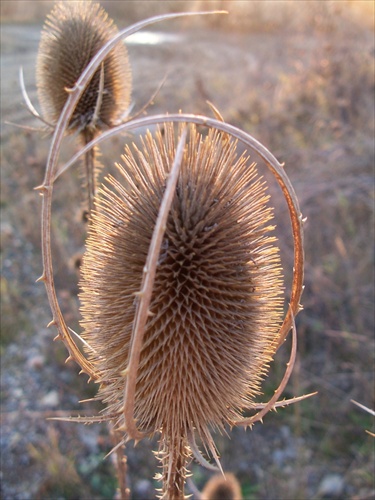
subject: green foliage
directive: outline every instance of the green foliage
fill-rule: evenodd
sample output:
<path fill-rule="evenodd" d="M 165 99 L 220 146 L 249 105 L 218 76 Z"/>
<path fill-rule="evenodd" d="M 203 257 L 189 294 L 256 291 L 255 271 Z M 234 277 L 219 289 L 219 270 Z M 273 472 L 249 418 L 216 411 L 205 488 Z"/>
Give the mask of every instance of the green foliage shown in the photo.
<path fill-rule="evenodd" d="M 251 483 L 244 482 L 242 485 L 242 494 L 244 499 L 249 500 L 255 500 L 259 498 L 258 494 L 260 489 L 258 484 L 254 484 L 256 485 L 249 484 Z"/>

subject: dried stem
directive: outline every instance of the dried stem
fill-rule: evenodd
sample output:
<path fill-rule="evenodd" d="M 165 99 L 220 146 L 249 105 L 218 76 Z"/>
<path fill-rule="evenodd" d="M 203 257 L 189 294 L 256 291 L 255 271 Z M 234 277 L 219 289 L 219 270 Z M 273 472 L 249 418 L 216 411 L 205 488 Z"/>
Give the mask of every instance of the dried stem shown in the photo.
<path fill-rule="evenodd" d="M 161 447 L 159 451 L 159 455 L 163 468 L 162 478 L 163 484 L 161 500 L 182 500 L 185 498 L 184 494 L 184 490 L 187 472 L 186 468 L 190 458 L 190 450 L 187 442 L 184 437 L 176 437 L 171 441 L 168 440 L 163 436 L 161 440 Z"/>
<path fill-rule="evenodd" d="M 84 179 L 86 187 L 87 192 L 88 208 L 88 214 L 91 214 L 94 208 L 94 199 L 96 192 L 96 184 L 95 161 L 95 153 L 96 149 L 94 148 L 86 152 L 84 156 Z M 89 143 L 93 139 L 93 135 L 90 131 L 86 130 L 83 134 L 84 140 L 84 144 Z"/>
<path fill-rule="evenodd" d="M 38 112 L 33 105 L 27 93 L 24 81 L 23 69 L 21 66 L 19 69 L 19 81 L 23 98 L 24 98 L 25 103 L 30 113 L 35 117 L 41 121 L 50 128 L 53 128 L 53 125 L 46 121 Z"/>
<path fill-rule="evenodd" d="M 119 485 L 118 490 L 119 495 L 115 496 L 121 500 L 130 500 L 130 491 L 127 485 L 127 461 L 126 456 L 124 453 L 124 448 L 122 436 L 120 432 L 115 430 L 116 429 L 111 428 L 111 435 L 112 435 L 115 447 L 115 453 L 117 476 Z"/>
<path fill-rule="evenodd" d="M 276 408 L 282 408 L 289 405 L 294 404 L 313 396 L 317 395 L 318 393 L 316 390 L 315 392 L 303 395 L 298 397 L 293 397 L 295 398 L 281 400 L 273 404 L 271 410 L 276 410 Z M 254 405 L 253 409 L 260 410 L 266 407 L 269 403 L 259 403 Z"/>
<path fill-rule="evenodd" d="M 284 375 L 282 380 L 279 385 L 274 394 L 268 402 L 258 413 L 251 417 L 242 419 L 235 422 L 235 425 L 246 426 L 244 427 L 251 426 L 256 422 L 261 420 L 274 406 L 284 390 L 288 382 L 293 370 L 295 362 L 297 351 L 297 334 L 295 325 L 294 321 L 294 317 L 292 314 L 292 346 L 290 358 L 287 364 L 287 368 Z"/>

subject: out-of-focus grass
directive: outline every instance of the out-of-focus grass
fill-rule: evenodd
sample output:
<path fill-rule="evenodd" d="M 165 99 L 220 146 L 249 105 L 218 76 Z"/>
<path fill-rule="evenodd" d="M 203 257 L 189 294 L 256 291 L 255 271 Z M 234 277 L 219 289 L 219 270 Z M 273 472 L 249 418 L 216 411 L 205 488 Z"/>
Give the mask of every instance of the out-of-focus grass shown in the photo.
<path fill-rule="evenodd" d="M 104 460 L 104 453 L 100 453 L 86 457 L 81 457 L 77 466 L 77 450 L 72 446 L 72 442 L 66 446 L 59 433 L 55 428 L 49 427 L 47 433 L 47 439 L 38 446 L 29 445 L 29 453 L 34 462 L 46 472 L 45 479 L 42 483 L 38 492 L 39 498 L 59 499 L 63 498 L 68 500 L 77 498 L 77 492 L 80 491 L 80 498 L 113 498 L 116 491 L 115 471 L 110 461 Z"/>

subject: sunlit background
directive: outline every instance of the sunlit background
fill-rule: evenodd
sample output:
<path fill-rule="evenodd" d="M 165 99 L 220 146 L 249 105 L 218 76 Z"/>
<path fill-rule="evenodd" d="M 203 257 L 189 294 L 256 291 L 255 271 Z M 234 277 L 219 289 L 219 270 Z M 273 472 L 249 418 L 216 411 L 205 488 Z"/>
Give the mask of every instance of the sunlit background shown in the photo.
<path fill-rule="evenodd" d="M 253 28 L 257 26 L 262 31 L 274 28 L 282 23 L 286 29 L 294 29 L 306 22 L 310 25 L 325 21 L 319 18 L 329 15 L 341 15 L 346 11 L 346 16 L 369 27 L 374 27 L 374 3 L 370 0 L 341 0 L 336 2 L 327 0 L 318 1 L 270 0 L 190 0 L 186 1 L 150 0 L 114 0 L 102 2 L 110 16 L 118 22 L 134 22 L 145 16 L 160 14 L 168 12 L 208 10 L 226 10 L 230 12 L 229 19 L 213 24 L 223 24 L 241 29 Z M 54 3 L 52 0 L 15 0 L 2 0 L 1 13 L 2 22 L 42 22 L 51 9 Z"/>

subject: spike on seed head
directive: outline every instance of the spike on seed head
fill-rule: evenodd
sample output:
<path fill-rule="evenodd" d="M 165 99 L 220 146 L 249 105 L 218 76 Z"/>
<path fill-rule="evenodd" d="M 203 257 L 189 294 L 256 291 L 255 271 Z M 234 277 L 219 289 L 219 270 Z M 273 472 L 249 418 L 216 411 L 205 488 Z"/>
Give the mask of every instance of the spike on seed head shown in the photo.
<path fill-rule="evenodd" d="M 163 442 L 161 448 L 165 454 L 165 444 L 178 442 L 184 449 L 185 437 L 194 432 L 198 433 L 204 445 L 213 448 L 209 428 L 220 429 L 238 419 L 241 410 L 251 405 L 277 346 L 282 314 L 282 281 L 279 255 L 269 223 L 272 218 L 264 185 L 246 156 L 236 157 L 236 143 L 221 132 L 210 130 L 206 138 L 191 127 L 159 257 L 150 309 L 153 314 L 148 318 L 137 377 L 134 417 L 140 429 L 153 432 L 162 431 Z M 82 268 L 81 293 L 83 337 L 96 351 L 87 353 L 103 376 L 99 395 L 106 404 L 108 415 L 119 414 L 117 425 L 124 424 L 121 412 L 126 379 L 123 374 L 127 366 L 135 311 L 134 294 L 140 290 L 144 265 L 168 174 L 175 156 L 177 140 L 173 126 L 168 124 L 154 137 L 148 132 L 140 149 L 126 147 L 120 172 L 123 182 L 110 178 L 99 193 Z"/>
<path fill-rule="evenodd" d="M 59 2 L 49 15 L 43 29 L 38 54 L 36 75 L 39 98 L 45 119 L 55 125 L 68 97 L 67 89 L 73 88 L 80 75 L 95 55 L 118 31 L 113 22 L 98 3 L 80 0 L 80 1 Z M 70 130 L 82 132 L 95 125 L 99 129 L 110 126 L 128 109 L 130 103 L 131 77 L 126 47 L 120 41 L 105 59 L 103 69 L 99 68 L 94 75 L 80 99 L 69 124 Z M 99 97 L 101 70 L 104 74 L 104 83 L 101 95 Z M 100 110 L 96 109 L 99 98 Z"/>

